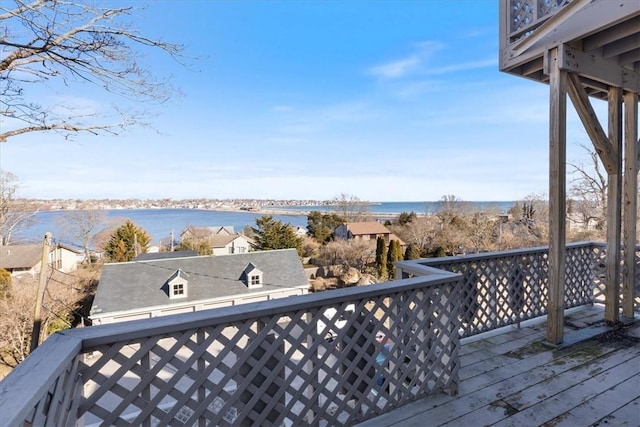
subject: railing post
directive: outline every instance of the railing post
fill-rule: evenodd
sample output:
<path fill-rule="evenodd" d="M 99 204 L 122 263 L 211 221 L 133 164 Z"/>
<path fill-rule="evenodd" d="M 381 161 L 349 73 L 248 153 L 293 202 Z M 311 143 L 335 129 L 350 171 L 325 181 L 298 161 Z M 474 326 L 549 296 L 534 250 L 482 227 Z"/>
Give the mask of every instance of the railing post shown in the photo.
<path fill-rule="evenodd" d="M 620 267 L 621 255 L 620 251 L 621 235 L 621 210 L 622 164 L 621 160 L 622 154 L 622 96 L 622 90 L 618 88 L 610 88 L 608 96 L 608 139 L 615 157 L 614 171 L 608 171 L 607 202 L 607 247 L 606 270 L 606 291 L 605 320 L 610 323 L 617 323 L 619 319 L 620 295 Z"/>
<path fill-rule="evenodd" d="M 553 344 L 561 344 L 563 340 L 564 312 L 565 271 L 566 241 L 566 114 L 567 72 L 560 69 L 559 64 L 559 49 L 555 47 L 546 53 L 546 68 L 550 77 L 550 148 L 549 235 L 549 254 L 548 258 L 549 270 L 549 289 L 547 335 L 547 341 Z"/>
<path fill-rule="evenodd" d="M 637 179 L 640 159 L 640 142 L 638 138 L 638 93 L 626 92 L 624 96 L 624 108 L 625 112 L 624 123 L 624 149 L 625 155 L 624 166 L 625 170 L 624 175 L 625 179 L 624 186 L 624 211 L 623 215 L 624 223 L 624 260 L 625 268 L 623 274 L 623 316 L 628 319 L 633 319 L 634 314 L 636 271 L 637 267 L 636 260 L 637 231 L 638 183 Z"/>

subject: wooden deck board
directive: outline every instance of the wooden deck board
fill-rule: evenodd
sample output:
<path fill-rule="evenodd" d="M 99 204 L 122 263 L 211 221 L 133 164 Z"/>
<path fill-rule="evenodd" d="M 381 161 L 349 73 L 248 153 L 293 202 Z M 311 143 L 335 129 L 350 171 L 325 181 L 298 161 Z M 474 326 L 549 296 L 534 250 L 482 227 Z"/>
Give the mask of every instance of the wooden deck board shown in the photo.
<path fill-rule="evenodd" d="M 496 336 L 463 344 L 459 391 L 457 396 L 452 397 L 442 394 L 431 396 L 363 423 L 359 426 L 490 426 L 561 426 L 615 425 L 640 427 L 640 339 L 627 334 L 592 339 L 563 348 L 555 348 L 546 344 L 545 324 L 538 324 L 531 327 L 508 330 L 505 338 Z M 603 310 L 597 307 L 589 307 L 571 314 L 567 321 L 567 329 L 592 326 L 603 319 Z M 637 324 L 627 329 L 636 328 Z"/>
<path fill-rule="evenodd" d="M 575 407 L 570 411 L 563 414 L 553 419 L 548 423 L 556 427 L 561 427 L 588 426 L 601 417 L 601 413 L 614 413 L 620 409 L 639 399 L 640 389 L 640 372 L 631 378 L 626 379 L 612 388 L 602 393 L 598 394 L 593 398 Z M 636 425 L 640 423 L 640 406 L 635 405 L 635 410 Z M 612 420 L 606 423 L 613 425 L 620 425 Z"/>
<path fill-rule="evenodd" d="M 604 390 L 617 386 L 620 382 L 622 375 L 628 377 L 629 373 L 637 364 L 637 352 L 633 360 L 628 360 L 622 364 L 625 372 L 611 373 L 609 369 L 576 385 L 572 384 L 561 392 L 550 395 L 540 395 L 535 404 L 499 422 L 491 425 L 498 427 L 530 425 L 535 426 L 543 425 L 566 413 L 575 411 L 583 402 L 594 398 Z M 564 380 L 570 379 L 565 375 Z M 573 374 L 577 372 L 569 372 Z"/>
<path fill-rule="evenodd" d="M 639 425 L 640 413 L 640 398 L 635 399 L 609 415 L 605 416 L 594 423 L 589 425 L 591 427 L 610 426 L 614 425 L 618 427 L 636 427 Z"/>

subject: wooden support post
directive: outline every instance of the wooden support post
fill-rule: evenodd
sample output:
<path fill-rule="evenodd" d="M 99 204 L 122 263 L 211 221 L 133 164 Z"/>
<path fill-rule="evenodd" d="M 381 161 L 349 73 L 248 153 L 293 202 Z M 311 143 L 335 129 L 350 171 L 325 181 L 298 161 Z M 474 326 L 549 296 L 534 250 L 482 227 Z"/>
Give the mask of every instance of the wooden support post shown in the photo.
<path fill-rule="evenodd" d="M 48 265 L 50 249 L 51 233 L 47 232 L 44 237 L 43 242 L 39 278 L 39 282 L 34 311 L 34 317 L 31 341 L 30 352 L 33 352 L 38 347 L 40 340 L 42 322 L 41 315 L 42 306 L 47 283 Z"/>
<path fill-rule="evenodd" d="M 553 344 L 562 344 L 563 338 L 565 273 L 566 237 L 566 116 L 567 72 L 560 70 L 558 59 L 558 47 L 548 51 L 548 63 L 550 79 L 550 129 L 549 200 L 549 278 L 548 282 L 549 288 L 547 334 L 547 341 Z"/>
<path fill-rule="evenodd" d="M 640 140 L 638 142 L 638 93 L 628 92 L 624 96 L 624 107 L 625 111 L 624 122 L 624 141 L 625 159 L 623 216 L 624 220 L 624 234 L 623 238 L 624 248 L 624 261 L 625 267 L 623 271 L 623 317 L 628 318 L 633 318 L 634 314 L 635 282 L 636 267 L 635 254 L 637 226 L 638 186 L 637 180 L 638 174 L 638 161 Z"/>
<path fill-rule="evenodd" d="M 608 96 L 608 137 L 615 164 L 613 170 L 608 173 L 607 201 L 607 211 L 606 288 L 605 321 L 612 323 L 617 323 L 619 319 L 620 295 L 620 268 L 621 254 L 620 250 L 621 238 L 622 174 L 622 90 L 618 88 L 610 88 Z"/>

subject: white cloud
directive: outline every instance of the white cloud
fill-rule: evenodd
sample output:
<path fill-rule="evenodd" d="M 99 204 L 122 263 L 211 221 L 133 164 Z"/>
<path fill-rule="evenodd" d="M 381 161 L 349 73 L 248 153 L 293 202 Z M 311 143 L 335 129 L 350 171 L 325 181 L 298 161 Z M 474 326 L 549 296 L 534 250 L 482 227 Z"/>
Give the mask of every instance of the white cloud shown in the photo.
<path fill-rule="evenodd" d="M 369 69 L 369 74 L 382 78 L 391 79 L 403 77 L 409 74 L 419 71 L 423 68 L 423 64 L 436 52 L 445 46 L 437 42 L 428 41 L 417 43 L 412 53 L 402 58 L 382 64 L 374 66 Z"/>
<path fill-rule="evenodd" d="M 413 55 L 403 59 L 388 63 L 372 67 L 370 71 L 373 75 L 386 78 L 396 78 L 401 77 L 416 69 L 421 63 L 419 56 Z"/>

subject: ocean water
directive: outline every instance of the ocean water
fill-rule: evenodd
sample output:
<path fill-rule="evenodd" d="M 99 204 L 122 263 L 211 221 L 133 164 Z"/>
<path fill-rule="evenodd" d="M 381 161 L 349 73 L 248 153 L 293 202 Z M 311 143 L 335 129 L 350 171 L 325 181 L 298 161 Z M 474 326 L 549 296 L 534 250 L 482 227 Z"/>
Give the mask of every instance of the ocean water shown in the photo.
<path fill-rule="evenodd" d="M 174 238 L 178 239 L 181 232 L 188 226 L 233 226 L 236 232 L 240 231 L 246 226 L 254 226 L 256 218 L 265 214 L 258 212 L 235 212 L 189 209 L 121 209 L 104 211 L 109 222 L 119 227 L 127 218 L 149 233 L 153 244 L 169 240 L 173 231 Z M 28 227 L 18 231 L 12 236 L 13 243 L 40 242 L 46 232 L 51 232 L 54 239 L 62 243 L 74 245 L 73 239 L 69 231 L 69 226 L 65 224 L 64 218 L 68 211 L 45 211 L 36 213 L 33 224 Z M 375 215 L 395 215 L 405 212 L 414 212 L 418 214 L 433 213 L 437 208 L 437 202 L 383 202 L 369 205 L 369 212 Z M 275 219 L 296 226 L 306 227 L 307 219 L 304 213 L 315 210 L 329 212 L 333 208 L 325 206 L 286 206 L 287 210 L 300 212 L 302 214 L 280 215 L 273 215 Z M 491 208 L 504 212 L 513 206 L 514 202 L 470 202 L 475 208 Z"/>

